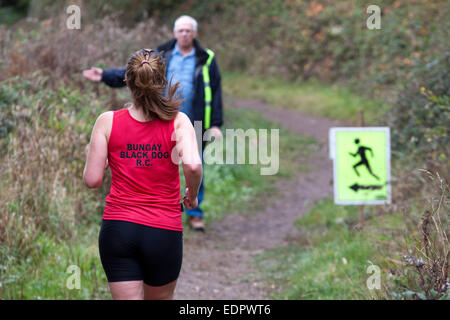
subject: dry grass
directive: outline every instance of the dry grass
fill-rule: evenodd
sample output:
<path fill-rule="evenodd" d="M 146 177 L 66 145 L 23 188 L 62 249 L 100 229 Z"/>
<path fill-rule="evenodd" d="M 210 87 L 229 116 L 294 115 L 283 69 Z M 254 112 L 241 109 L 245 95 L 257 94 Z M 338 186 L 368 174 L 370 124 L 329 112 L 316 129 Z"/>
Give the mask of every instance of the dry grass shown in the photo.
<path fill-rule="evenodd" d="M 386 254 L 392 257 L 396 252 L 401 259 L 387 259 L 394 263 L 391 271 L 396 287 L 389 286 L 385 288 L 392 297 L 399 298 L 428 299 L 448 299 L 450 293 L 449 270 L 450 255 L 449 250 L 449 190 L 447 181 L 437 172 L 433 173 L 427 170 L 418 170 L 422 174 L 416 175 L 417 182 L 402 187 L 410 190 L 396 201 L 395 209 L 403 213 L 402 218 L 404 222 L 401 228 L 397 229 L 396 242 L 387 243 Z M 414 194 L 412 190 L 420 191 Z"/>
<path fill-rule="evenodd" d="M 85 155 L 84 149 L 88 139 L 87 134 L 78 129 L 85 127 L 76 118 L 75 113 L 64 109 L 61 105 L 63 98 L 58 99 L 54 93 L 44 98 L 35 100 L 33 104 L 16 104 L 11 106 L 13 116 L 16 120 L 16 127 L 13 133 L 7 137 L 7 153 L 2 155 L 2 160 L 0 164 L 0 173 L 2 177 L 0 197 L 0 240 L 2 244 L 16 248 L 23 253 L 39 232 L 46 231 L 54 235 L 59 240 L 72 237 L 75 230 L 75 221 L 84 218 L 88 213 L 84 203 L 89 204 L 88 199 L 92 197 L 83 185 L 81 177 Z M 32 85 L 20 92 L 33 96 L 39 88 Z M 34 85 L 39 86 L 39 80 Z"/>
<path fill-rule="evenodd" d="M 39 70 L 49 77 L 49 82 L 53 85 L 58 85 L 69 80 L 76 81 L 76 86 L 84 87 L 84 80 L 79 77 L 81 71 L 99 62 L 106 67 L 124 67 L 128 57 L 132 52 L 141 48 L 155 47 L 172 35 L 169 29 L 163 26 L 157 26 L 155 20 L 149 19 L 141 22 L 132 29 L 122 28 L 113 17 L 108 17 L 87 25 L 82 25 L 81 30 L 70 30 L 66 28 L 66 15 L 61 15 L 42 21 L 28 19 L 18 24 L 13 28 L 0 27 L 0 39 L 1 49 L 0 54 L 1 80 L 14 76 L 24 76 L 34 71 Z"/>
<path fill-rule="evenodd" d="M 450 284 L 448 279 L 450 254 L 449 252 L 448 227 L 449 205 L 448 191 L 449 191 L 447 182 L 438 175 L 440 174 L 432 175 L 429 171 L 425 171 L 428 178 L 438 191 L 437 197 L 432 197 L 429 204 L 430 208 L 426 210 L 422 216 L 420 225 L 421 235 L 421 240 L 420 245 L 416 247 L 416 252 L 420 257 L 418 262 L 417 260 L 415 266 L 419 277 L 419 284 L 427 299 L 433 298 L 438 299 L 448 294 Z"/>

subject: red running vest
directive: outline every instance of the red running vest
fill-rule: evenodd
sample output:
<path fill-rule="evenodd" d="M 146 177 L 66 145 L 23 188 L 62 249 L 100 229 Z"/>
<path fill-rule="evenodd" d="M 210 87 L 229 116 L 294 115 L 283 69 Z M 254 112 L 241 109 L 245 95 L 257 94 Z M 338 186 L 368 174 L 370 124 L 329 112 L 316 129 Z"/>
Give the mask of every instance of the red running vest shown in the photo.
<path fill-rule="evenodd" d="M 178 164 L 173 163 L 171 158 L 172 150 L 177 142 L 170 140 L 174 131 L 174 120 L 168 121 L 156 119 L 146 122 L 140 122 L 132 117 L 127 108 L 114 111 L 112 128 L 108 145 L 108 160 L 112 175 L 110 193 L 106 196 L 104 213 L 102 219 L 109 220 L 122 220 L 159 228 L 179 231 L 183 231 L 181 206 L 179 168 Z"/>

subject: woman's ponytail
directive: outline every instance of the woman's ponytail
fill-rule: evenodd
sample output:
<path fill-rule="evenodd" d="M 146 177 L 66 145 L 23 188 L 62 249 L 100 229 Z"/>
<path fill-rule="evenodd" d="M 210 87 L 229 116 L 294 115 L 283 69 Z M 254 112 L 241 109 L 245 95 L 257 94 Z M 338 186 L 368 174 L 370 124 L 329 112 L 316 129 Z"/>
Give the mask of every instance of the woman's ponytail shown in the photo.
<path fill-rule="evenodd" d="M 168 95 L 164 97 L 164 91 L 168 83 L 165 75 L 166 69 L 161 54 L 157 54 L 154 50 L 142 49 L 131 55 L 127 64 L 126 73 L 127 85 L 131 91 L 134 103 L 137 108 L 141 108 L 147 118 L 152 118 L 157 117 L 162 120 L 170 120 L 174 119 L 183 101 L 179 99 L 181 94 L 175 95 L 179 87 L 179 81 L 175 85 L 169 84 Z"/>

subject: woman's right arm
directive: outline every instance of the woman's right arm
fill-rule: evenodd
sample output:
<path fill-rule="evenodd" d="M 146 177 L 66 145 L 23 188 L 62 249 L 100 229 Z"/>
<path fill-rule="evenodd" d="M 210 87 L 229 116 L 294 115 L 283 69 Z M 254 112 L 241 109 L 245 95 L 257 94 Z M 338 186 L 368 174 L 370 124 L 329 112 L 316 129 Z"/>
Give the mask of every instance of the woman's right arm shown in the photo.
<path fill-rule="evenodd" d="M 182 165 L 187 187 L 186 196 L 184 200 L 184 204 L 187 209 L 194 209 L 198 203 L 197 197 L 202 178 L 202 162 L 199 153 L 196 135 L 193 127 L 187 115 L 182 112 L 178 112 L 177 116 L 174 123 L 177 144 L 176 145 L 177 153 L 182 161 Z"/>

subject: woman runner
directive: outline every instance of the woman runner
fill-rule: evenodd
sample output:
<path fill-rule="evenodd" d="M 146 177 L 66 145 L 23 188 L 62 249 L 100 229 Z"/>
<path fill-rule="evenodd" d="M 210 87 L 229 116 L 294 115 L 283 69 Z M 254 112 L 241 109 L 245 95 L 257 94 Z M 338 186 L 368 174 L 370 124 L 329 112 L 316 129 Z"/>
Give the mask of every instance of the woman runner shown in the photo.
<path fill-rule="evenodd" d="M 99 251 L 102 265 L 107 277 L 112 299 L 172 299 L 182 262 L 182 220 L 179 172 L 179 161 L 181 160 L 187 187 L 183 202 L 184 206 L 189 209 L 197 207 L 198 201 L 197 197 L 202 177 L 202 167 L 194 129 L 188 117 L 179 111 L 181 102 L 175 95 L 178 88 L 178 83 L 168 86 L 168 96 L 163 96 L 167 83 L 164 63 L 161 56 L 152 50 L 142 49 L 131 55 L 127 64 L 125 81 L 131 93 L 133 103 L 120 110 L 104 112 L 97 119 L 93 128 L 83 175 L 84 183 L 90 188 L 98 188 L 102 183 L 105 169 L 110 166 L 112 176 L 110 192 L 107 196 L 98 239 Z"/>

